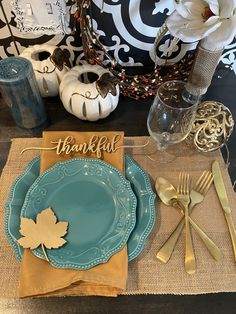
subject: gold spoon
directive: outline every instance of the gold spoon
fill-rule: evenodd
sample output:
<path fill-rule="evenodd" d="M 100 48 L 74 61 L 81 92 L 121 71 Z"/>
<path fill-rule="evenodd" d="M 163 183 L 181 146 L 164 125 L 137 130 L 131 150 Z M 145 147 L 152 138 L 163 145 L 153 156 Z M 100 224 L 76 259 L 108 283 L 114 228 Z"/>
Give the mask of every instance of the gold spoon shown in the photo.
<path fill-rule="evenodd" d="M 182 214 L 184 214 L 183 208 L 178 200 L 178 195 L 177 191 L 173 185 L 166 179 L 162 177 L 157 177 L 155 186 L 156 190 L 159 197 L 163 203 L 169 206 L 172 206 L 181 210 Z M 180 222 L 168 240 L 161 248 L 158 252 L 156 256 L 162 263 L 167 263 L 170 258 L 176 244 L 179 238 L 180 232 L 174 232 L 178 229 L 182 229 L 185 222 L 181 220 Z M 216 259 L 218 258 L 219 254 L 222 255 L 220 250 L 215 244 L 197 224 L 189 216 L 189 221 L 206 246 L 212 256 Z"/>

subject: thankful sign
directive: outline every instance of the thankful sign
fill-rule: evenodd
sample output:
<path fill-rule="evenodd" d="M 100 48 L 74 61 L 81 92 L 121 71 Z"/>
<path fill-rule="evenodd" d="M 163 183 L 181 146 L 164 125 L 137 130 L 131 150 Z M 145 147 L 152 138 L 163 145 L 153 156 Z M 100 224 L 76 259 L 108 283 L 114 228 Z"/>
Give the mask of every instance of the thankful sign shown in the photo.
<path fill-rule="evenodd" d="M 84 154 L 86 155 L 95 154 L 97 158 L 102 158 L 104 152 L 111 153 L 115 152 L 118 149 L 125 146 L 120 146 L 116 147 L 116 144 L 120 141 L 121 137 L 118 133 L 111 138 L 109 138 L 106 136 L 101 136 L 93 135 L 87 142 L 79 143 L 75 141 L 74 137 L 68 136 L 64 139 L 60 139 L 57 141 L 52 141 L 53 147 L 32 147 L 26 148 L 20 153 L 22 154 L 28 150 L 55 150 L 56 154 L 60 155 L 64 154 L 69 155 L 76 153 Z"/>

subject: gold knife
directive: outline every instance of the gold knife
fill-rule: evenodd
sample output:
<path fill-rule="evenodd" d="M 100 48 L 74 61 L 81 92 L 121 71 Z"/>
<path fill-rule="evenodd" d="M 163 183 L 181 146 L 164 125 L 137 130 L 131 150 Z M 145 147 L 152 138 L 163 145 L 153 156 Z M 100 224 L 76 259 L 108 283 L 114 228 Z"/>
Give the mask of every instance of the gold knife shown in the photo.
<path fill-rule="evenodd" d="M 235 259 L 236 261 L 236 230 L 233 222 L 231 208 L 230 208 L 228 199 L 226 191 L 221 172 L 219 164 L 217 161 L 214 161 L 212 165 L 212 170 L 214 183 L 217 193 L 218 196 L 225 215 L 229 230 L 232 242 Z"/>

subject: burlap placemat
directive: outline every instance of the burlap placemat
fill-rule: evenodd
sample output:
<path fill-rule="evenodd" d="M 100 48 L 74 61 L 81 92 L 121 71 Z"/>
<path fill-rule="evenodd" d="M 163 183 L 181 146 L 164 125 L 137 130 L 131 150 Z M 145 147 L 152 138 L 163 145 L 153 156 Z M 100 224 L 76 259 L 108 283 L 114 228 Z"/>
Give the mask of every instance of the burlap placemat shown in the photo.
<path fill-rule="evenodd" d="M 146 242 L 145 247 L 140 256 L 129 264 L 129 274 L 126 294 L 197 294 L 221 292 L 236 292 L 236 265 L 233 254 L 232 247 L 226 222 L 215 191 L 213 186 L 208 193 L 204 202 L 197 207 L 191 217 L 201 226 L 223 251 L 224 257 L 222 261 L 216 262 L 210 255 L 197 235 L 193 232 L 194 247 L 197 260 L 197 272 L 193 275 L 188 275 L 184 269 L 184 233 L 182 234 L 171 259 L 167 264 L 162 264 L 156 260 L 155 254 L 175 227 L 181 216 L 177 211 L 157 202 L 157 222 L 151 234 Z M 0 298 L 13 298 L 18 297 L 18 281 L 19 263 L 14 255 L 11 247 L 5 237 L 3 229 L 4 217 L 4 204 L 7 198 L 10 187 L 13 181 L 23 170 L 29 161 L 33 159 L 39 153 L 34 151 L 27 152 L 21 157 L 19 153 L 25 147 L 41 145 L 41 139 L 36 138 L 26 139 L 13 139 L 8 159 L 0 180 L 0 266 L 1 270 L 0 283 Z M 176 185 L 178 172 L 182 170 L 189 171 L 195 180 L 203 170 L 210 169 L 212 160 L 217 159 L 224 169 L 224 162 L 219 152 L 208 155 L 203 155 L 192 151 L 180 150 L 182 155 L 172 162 L 167 164 L 156 164 L 141 153 L 141 149 L 134 148 L 127 150 L 151 176 L 154 181 L 157 176 L 164 176 Z M 232 210 L 235 206 L 235 195 L 226 169 L 223 174 Z M 147 140 L 143 137 L 126 138 L 126 145 L 140 145 Z M 234 220 L 236 224 L 236 214 L 233 210 Z"/>

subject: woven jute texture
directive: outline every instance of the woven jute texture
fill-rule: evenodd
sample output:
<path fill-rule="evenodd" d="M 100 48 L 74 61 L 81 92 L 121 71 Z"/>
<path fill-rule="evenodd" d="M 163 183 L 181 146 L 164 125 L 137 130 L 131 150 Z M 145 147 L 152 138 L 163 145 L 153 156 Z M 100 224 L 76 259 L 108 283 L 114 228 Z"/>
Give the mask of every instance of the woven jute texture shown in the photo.
<path fill-rule="evenodd" d="M 200 93 L 200 95 L 205 94 L 207 90 L 210 85 L 216 68 L 223 51 L 224 50 L 216 51 L 210 51 L 205 49 L 200 46 L 199 46 L 197 50 L 197 52 L 193 66 L 188 80 L 188 84 L 187 88 L 190 93 L 196 94 Z"/>
<path fill-rule="evenodd" d="M 184 253 L 185 235 L 183 231 L 174 252 L 168 264 L 161 264 L 155 257 L 156 253 L 175 227 L 181 217 L 180 213 L 175 209 L 166 206 L 157 201 L 157 220 L 153 230 L 147 240 L 144 248 L 139 257 L 130 263 L 126 294 L 197 294 L 223 292 L 236 292 L 236 266 L 226 221 L 215 191 L 213 185 L 205 199 L 192 213 L 192 217 L 198 224 L 215 242 L 223 251 L 224 257 L 222 261 L 216 262 L 210 255 L 199 237 L 192 231 L 197 263 L 197 272 L 193 275 L 188 275 L 184 269 Z M 18 286 L 19 264 L 13 253 L 12 248 L 5 238 L 3 229 L 4 217 L 4 207 L 12 181 L 23 171 L 29 161 L 33 159 L 40 152 L 30 151 L 20 157 L 20 151 L 25 147 L 41 145 L 41 139 L 34 138 L 26 139 L 13 139 L 9 157 L 0 179 L 0 222 L 1 226 L 0 239 L 0 265 L 1 269 L 0 284 L 0 298 L 13 298 L 18 297 Z M 193 177 L 193 182 L 206 169 L 210 170 L 212 161 L 216 159 L 220 164 L 230 203 L 233 210 L 234 220 L 236 224 L 235 200 L 235 194 L 232 188 L 231 183 L 222 158 L 219 152 L 208 155 L 203 155 L 191 150 L 186 150 L 184 146 L 178 149 L 178 156 L 173 162 L 159 164 L 151 160 L 144 155 L 141 148 L 126 149 L 133 157 L 149 174 L 154 182 L 157 176 L 163 176 L 176 185 L 179 171 L 189 171 Z M 143 137 L 134 137 L 125 139 L 126 145 L 140 145 L 146 142 L 147 138 Z"/>

